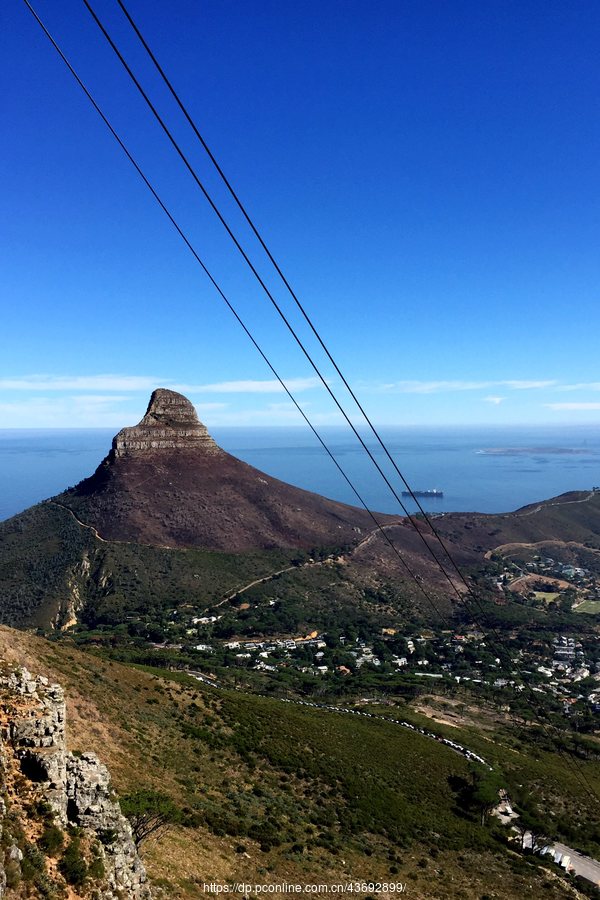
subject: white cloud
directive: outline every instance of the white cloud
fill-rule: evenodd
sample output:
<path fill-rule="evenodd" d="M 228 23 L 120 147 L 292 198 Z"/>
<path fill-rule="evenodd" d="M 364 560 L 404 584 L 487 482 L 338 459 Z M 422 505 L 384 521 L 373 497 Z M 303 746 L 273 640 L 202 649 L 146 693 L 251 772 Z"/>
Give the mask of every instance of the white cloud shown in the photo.
<path fill-rule="evenodd" d="M 103 374 L 84 376 L 54 376 L 38 374 L 0 379 L 0 390 L 9 391 L 62 392 L 67 391 L 88 391 L 149 392 L 158 387 L 164 387 L 185 393 L 284 393 L 284 388 L 276 379 L 268 380 L 248 380 L 226 381 L 216 383 L 196 384 L 175 383 L 171 380 L 154 376 L 136 375 Z M 321 387 L 322 383 L 317 377 L 284 379 L 291 392 L 299 392 Z"/>
<path fill-rule="evenodd" d="M 99 427 L 115 429 L 134 424 L 142 417 L 150 391 L 160 386 L 183 392 L 193 399 L 200 418 L 211 426 L 221 424 L 241 425 L 248 424 L 302 424 L 304 420 L 286 396 L 283 386 L 275 379 L 248 379 L 197 384 L 185 384 L 169 379 L 146 375 L 99 374 L 95 375 L 59 375 L 33 374 L 0 379 L 0 428 L 76 428 Z M 294 396 L 322 386 L 318 377 L 291 377 L 285 382 Z M 253 395 L 266 401 L 260 408 L 242 409 L 244 405 Z M 315 425 L 331 418 L 314 415 Z M 269 395 L 278 402 L 268 403 Z"/>
<path fill-rule="evenodd" d="M 457 392 L 483 390 L 497 388 L 508 388 L 514 390 L 527 390 L 553 387 L 558 383 L 554 380 L 496 380 L 482 381 L 460 380 L 407 380 L 382 384 L 374 389 L 381 392 L 416 394 L 430 394 L 446 392 Z"/>
<path fill-rule="evenodd" d="M 555 403 L 547 403 L 543 405 L 546 407 L 555 410 L 600 410 L 600 402 L 557 402 Z"/>
<path fill-rule="evenodd" d="M 15 403 L 7 402 L 0 403 L 0 428 L 119 428 L 127 424 L 128 414 L 114 408 L 114 403 L 118 404 L 129 398 L 114 396 L 96 396 L 34 397 Z"/>
<path fill-rule="evenodd" d="M 120 396 L 116 394 L 103 395 L 97 394 L 91 394 L 89 395 L 75 395 L 67 399 L 79 408 L 86 408 L 96 406 L 105 406 L 130 400 L 128 396 Z"/>
<path fill-rule="evenodd" d="M 135 425 L 143 415 L 145 406 L 137 408 L 137 401 L 130 396 L 112 395 L 73 395 L 59 396 L 55 394 L 48 397 L 39 396 L 24 398 L 17 402 L 0 402 L 0 428 L 48 428 L 52 429 L 69 428 L 110 428 L 115 433 L 123 427 Z M 267 403 L 263 406 L 244 409 L 225 402 L 211 402 L 194 404 L 200 418 L 211 429 L 218 426 L 255 426 L 304 425 L 305 421 L 292 402 L 282 401 Z M 315 413 L 311 411 L 310 418 L 314 426 L 340 424 L 340 417 L 335 413 Z"/>
<path fill-rule="evenodd" d="M 493 382 L 449 381 L 428 381 L 414 380 L 412 381 L 400 381 L 383 384 L 378 387 L 380 391 L 394 393 L 421 394 L 428 394 L 451 391 L 458 391 L 482 389 L 493 386 Z"/>
<path fill-rule="evenodd" d="M 278 380 L 242 380 L 203 384 L 165 384 L 166 387 L 185 393 L 284 393 L 284 388 Z M 316 377 L 296 378 L 284 379 L 285 383 L 291 392 L 300 392 L 316 388 L 323 387 L 320 379 Z"/>
<path fill-rule="evenodd" d="M 589 382 L 587 383 L 579 383 L 562 385 L 557 388 L 557 390 L 564 391 L 578 391 L 585 390 L 596 391 L 600 391 L 600 382 Z"/>
<path fill-rule="evenodd" d="M 77 391 L 81 390 L 90 391 L 150 391 L 159 385 L 161 380 L 150 376 L 128 376 L 112 374 L 105 375 L 72 376 L 25 375 L 27 376 L 0 379 L 0 390 L 13 391 Z"/>
<path fill-rule="evenodd" d="M 196 410 L 199 414 L 202 413 L 211 412 L 228 408 L 230 404 L 226 403 L 212 402 L 204 403 L 194 404 Z"/>
<path fill-rule="evenodd" d="M 236 427 L 243 426 L 264 426 L 273 427 L 286 425 L 293 426 L 306 426 L 306 422 L 299 412 L 293 406 L 288 409 L 256 408 L 245 410 L 227 411 L 206 417 L 205 422 L 210 430 L 222 426 L 232 426 Z M 343 425 L 344 421 L 342 417 L 334 412 L 328 413 L 310 413 L 311 424 L 318 430 L 322 427 Z"/>
<path fill-rule="evenodd" d="M 507 380 L 503 381 L 497 382 L 498 385 L 505 386 L 517 390 L 543 389 L 544 388 L 554 387 L 558 384 L 556 380 Z"/>
<path fill-rule="evenodd" d="M 210 428 L 222 426 L 284 425 L 282 424 L 299 425 L 306 424 L 300 413 L 292 403 L 274 403 L 261 408 L 226 410 L 228 411 L 216 411 L 206 419 Z"/>
<path fill-rule="evenodd" d="M 0 428 L 36 428 L 101 427 L 114 429 L 133 424 L 142 417 L 151 390 L 162 386 L 187 394 L 195 402 L 200 418 L 209 425 L 268 425 L 303 424 L 304 420 L 285 395 L 283 386 L 276 379 L 243 379 L 193 384 L 149 375 L 108 374 L 90 375 L 55 375 L 33 374 L 0 379 Z M 391 425 L 404 415 L 401 410 L 382 407 L 404 405 L 390 402 L 394 395 L 424 396 L 458 392 L 471 392 L 478 401 L 503 410 L 509 407 L 508 399 L 516 392 L 537 392 L 545 388 L 551 393 L 542 399 L 561 399 L 560 391 L 600 390 L 600 382 L 565 384 L 555 380 L 513 379 L 490 380 L 444 379 L 413 379 L 385 383 L 365 382 L 356 384 L 358 392 L 373 395 L 373 405 L 381 408 L 370 413 L 380 422 L 389 420 Z M 290 377 L 286 383 L 294 396 L 305 398 L 310 390 L 318 390 L 323 387 L 318 377 Z M 549 410 L 600 411 L 600 402 L 586 400 L 579 402 L 559 402 L 542 404 Z M 310 409 L 310 417 L 315 426 L 341 424 L 343 420 L 337 411 L 319 411 L 314 393 L 315 404 Z M 458 405 L 459 396 L 452 401 Z"/>

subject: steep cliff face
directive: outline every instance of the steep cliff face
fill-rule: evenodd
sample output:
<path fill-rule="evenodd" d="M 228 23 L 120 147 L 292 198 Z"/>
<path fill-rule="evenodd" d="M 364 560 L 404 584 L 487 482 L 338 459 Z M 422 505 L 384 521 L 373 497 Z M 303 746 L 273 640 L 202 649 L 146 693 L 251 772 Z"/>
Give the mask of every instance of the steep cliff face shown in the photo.
<path fill-rule="evenodd" d="M 10 890 L 25 886 L 33 897 L 62 896 L 61 890 L 68 884 L 71 898 L 82 896 L 76 890 L 93 889 L 98 900 L 152 900 L 144 867 L 138 855 L 130 827 L 111 791 L 109 772 L 93 753 L 76 755 L 67 751 L 65 739 L 66 710 L 63 689 L 42 676 L 35 678 L 24 668 L 0 676 L 0 753 L 1 779 L 0 826 L 3 830 L 4 859 L 0 858 L 0 898 L 10 895 Z"/>
<path fill-rule="evenodd" d="M 159 389 L 153 393 L 146 414 L 137 426 L 121 430 L 114 439 L 111 451 L 92 476 L 53 500 L 72 511 L 79 521 L 93 530 L 101 539 L 166 547 L 196 548 L 242 552 L 262 549 L 349 545 L 359 541 L 365 530 L 373 529 L 373 521 L 366 511 L 321 497 L 275 479 L 232 456 L 217 446 L 204 425 L 200 423 L 190 401 L 174 391 Z M 380 522 L 389 522 L 392 517 L 379 515 Z"/>
<path fill-rule="evenodd" d="M 137 426 L 124 428 L 113 439 L 112 451 L 116 459 L 130 454 L 146 453 L 158 450 L 199 450 L 210 455 L 223 453 L 209 434 L 206 426 L 199 422 L 196 412 L 191 402 L 183 395 L 167 389 L 158 389 L 153 392 L 146 414 Z"/>

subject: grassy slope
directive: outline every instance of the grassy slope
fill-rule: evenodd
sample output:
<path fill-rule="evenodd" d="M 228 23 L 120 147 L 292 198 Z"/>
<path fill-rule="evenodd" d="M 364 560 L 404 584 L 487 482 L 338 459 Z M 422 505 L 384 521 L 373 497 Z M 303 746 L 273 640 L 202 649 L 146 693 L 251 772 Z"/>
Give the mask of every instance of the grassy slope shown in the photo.
<path fill-rule="evenodd" d="M 566 753 L 563 743 L 557 748 L 557 733 L 549 727 L 518 726 L 509 716 L 499 713 L 494 703 L 479 700 L 461 727 L 443 724 L 443 719 L 435 725 L 435 731 L 472 749 L 503 773 L 509 786 L 529 792 L 536 798 L 549 822 L 559 829 L 558 837 L 568 844 L 600 859 L 600 811 L 597 800 L 600 790 L 600 769 L 597 755 L 599 750 L 595 737 L 586 738 L 588 748 L 595 750 L 588 759 Z M 414 714 L 408 718 L 413 722 L 431 730 L 431 717 Z M 443 709 L 449 705 L 444 698 L 432 698 L 433 708 L 428 711 L 435 716 L 437 707 Z M 427 705 L 427 699 L 421 696 L 414 705 Z"/>
<path fill-rule="evenodd" d="M 90 531 L 81 528 L 66 511 L 44 504 L 39 504 L 0 524 L 0 616 L 2 621 L 19 626 L 26 624 L 46 624 L 53 619 L 70 593 L 68 582 L 69 574 L 80 565 L 84 556 L 93 552 L 95 542 Z"/>
<path fill-rule="evenodd" d="M 492 891 L 506 898 L 565 897 L 565 888 L 499 847 L 475 823 L 457 814 L 447 777 L 467 775 L 467 761 L 446 748 L 393 725 L 292 706 L 264 698 L 215 691 L 180 678 L 165 680 L 150 672 L 125 667 L 69 648 L 4 628 L 0 630 L 1 657 L 59 679 L 68 691 L 68 740 L 73 749 L 94 749 L 110 767 L 116 789 L 121 793 L 146 785 L 170 793 L 197 821 L 197 826 L 172 830 L 145 850 L 151 876 L 163 885 L 168 898 L 202 897 L 202 881 L 220 880 L 328 882 L 352 878 L 408 881 L 411 896 L 418 898 L 479 898 Z M 524 778 L 539 777 L 536 760 L 517 758 Z M 563 783 L 575 804 L 582 802 L 575 784 Z M 479 738 L 489 756 L 495 746 Z"/>

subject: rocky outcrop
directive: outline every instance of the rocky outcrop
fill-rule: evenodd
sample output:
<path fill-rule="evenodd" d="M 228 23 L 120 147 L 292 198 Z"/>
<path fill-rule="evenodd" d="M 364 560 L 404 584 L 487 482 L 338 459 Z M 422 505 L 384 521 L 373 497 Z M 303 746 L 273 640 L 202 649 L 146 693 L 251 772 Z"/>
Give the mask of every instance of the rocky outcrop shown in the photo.
<path fill-rule="evenodd" d="M 50 807 L 55 825 L 63 829 L 75 825 L 101 864 L 102 873 L 95 887 L 98 900 L 152 900 L 143 864 L 137 852 L 129 822 L 123 815 L 111 789 L 108 770 L 93 753 L 75 754 L 67 751 L 65 739 L 66 707 L 62 688 L 41 676 L 34 678 L 25 668 L 0 676 L 1 721 L 0 760 L 4 794 L 13 813 L 12 828 L 17 820 L 19 834 L 27 833 L 26 811 L 42 801 Z M 5 865 L 19 868 L 23 852 L 15 845 L 6 856 Z M 3 895 L 7 877 L 4 868 L 0 866 L 0 899 Z M 5 819 L 7 806 L 2 799 L 0 810 L 0 829 Z"/>
<path fill-rule="evenodd" d="M 137 426 L 124 428 L 113 439 L 112 451 L 116 458 L 135 453 L 144 453 L 159 450 L 201 450 L 210 454 L 222 452 L 198 418 L 194 406 L 186 397 L 174 391 L 166 389 L 157 389 L 152 394 L 146 413 Z"/>
<path fill-rule="evenodd" d="M 13 695 L 12 713 L 4 727 L 2 737 L 11 746 L 23 772 L 30 780 L 44 785 L 46 799 L 62 823 L 67 824 L 66 807 L 66 767 L 65 722 L 66 711 L 63 690 L 58 684 L 51 684 L 42 676 L 35 680 L 25 668 L 0 679 L 0 687 Z"/>
<path fill-rule="evenodd" d="M 105 868 L 109 876 L 110 889 L 132 898 L 150 898 L 151 894 L 146 883 L 146 873 L 134 843 L 129 822 L 122 814 L 118 803 L 112 795 L 108 770 L 93 753 L 85 753 L 78 757 L 68 754 L 67 759 L 66 793 L 67 797 L 67 820 L 87 830 L 102 836 L 102 844 Z"/>

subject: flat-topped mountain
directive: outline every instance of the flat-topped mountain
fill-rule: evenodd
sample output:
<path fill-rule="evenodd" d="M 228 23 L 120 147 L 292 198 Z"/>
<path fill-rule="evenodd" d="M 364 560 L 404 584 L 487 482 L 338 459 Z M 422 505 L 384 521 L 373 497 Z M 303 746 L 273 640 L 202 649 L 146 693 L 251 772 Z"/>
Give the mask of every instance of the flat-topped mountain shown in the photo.
<path fill-rule="evenodd" d="M 239 551 L 270 548 L 306 548 L 326 544 L 340 545 L 357 542 L 364 530 L 374 528 L 374 522 L 366 511 L 327 499 L 272 478 L 229 454 L 218 446 L 198 418 L 192 403 L 182 395 L 171 390 L 159 389 L 153 393 L 146 413 L 137 426 L 123 429 L 114 438 L 111 451 L 92 476 L 54 500 L 72 510 L 80 522 L 95 529 L 102 539 L 169 547 L 193 547 L 217 550 Z M 381 515 L 380 521 L 391 522 L 393 517 Z"/>

